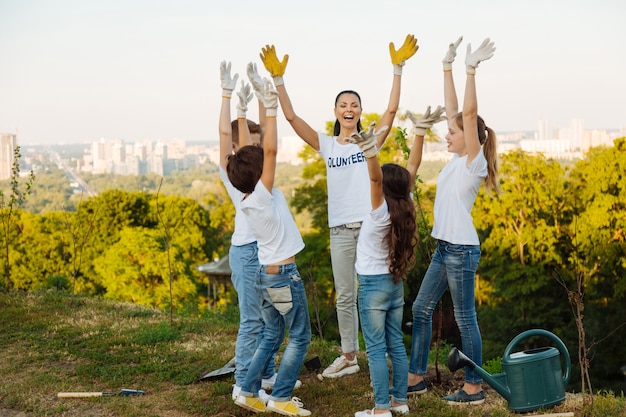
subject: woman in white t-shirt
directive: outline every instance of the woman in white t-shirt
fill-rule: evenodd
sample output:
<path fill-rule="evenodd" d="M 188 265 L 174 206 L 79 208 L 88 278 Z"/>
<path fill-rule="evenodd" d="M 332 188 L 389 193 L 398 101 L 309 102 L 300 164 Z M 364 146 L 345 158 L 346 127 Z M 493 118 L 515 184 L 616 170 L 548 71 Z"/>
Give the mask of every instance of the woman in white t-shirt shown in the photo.
<path fill-rule="evenodd" d="M 476 272 L 480 258 L 480 242 L 470 213 L 480 186 L 484 180 L 488 190 L 498 191 L 496 141 L 495 132 L 486 126 L 484 121 L 478 114 L 475 73 L 479 63 L 492 57 L 495 51 L 494 44 L 487 38 L 473 53 L 469 44 L 465 61 L 467 76 L 462 113 L 458 113 L 458 104 L 451 69 L 461 37 L 456 42 L 451 44 L 444 58 L 444 91 L 446 111 L 448 115 L 448 133 L 446 137 L 449 152 L 454 153 L 452 158 L 439 174 L 434 207 L 434 223 L 431 235 L 437 239 L 437 246 L 412 307 L 413 316 L 411 357 L 409 366 L 408 395 L 426 393 L 426 386 L 424 382 L 432 333 L 432 317 L 434 309 L 445 291 L 449 288 L 454 307 L 455 319 L 461 335 L 462 351 L 478 365 L 482 365 L 482 341 L 476 315 L 474 289 Z M 485 398 L 481 386 L 482 380 L 471 368 L 465 367 L 465 382 L 461 390 L 442 398 L 450 404 L 481 404 Z"/>
<path fill-rule="evenodd" d="M 336 97 L 334 111 L 336 119 L 333 137 L 318 132 L 296 114 L 283 82 L 283 77 L 288 59 L 286 54 L 282 61 L 278 60 L 274 46 L 268 46 L 262 49 L 261 58 L 266 68 L 272 76 L 279 95 L 280 105 L 286 118 L 298 136 L 320 153 L 326 164 L 328 199 L 328 219 L 330 231 L 330 243 L 331 259 L 336 295 L 336 307 L 342 354 L 322 373 L 325 377 L 334 378 L 360 371 L 355 352 L 359 351 L 358 338 L 358 319 L 355 263 L 356 255 L 356 246 L 362 222 L 369 211 L 369 188 L 367 179 L 367 165 L 364 156 L 357 146 L 345 140 L 361 130 L 360 118 L 362 113 L 361 98 L 357 92 L 350 90 L 341 91 Z M 402 68 L 406 60 L 415 54 L 418 48 L 416 40 L 413 35 L 408 35 L 403 45 L 396 51 L 394 45 L 390 42 L 390 53 L 394 71 L 394 77 L 388 105 L 379 122 L 380 125 L 391 126 L 399 106 Z M 382 146 L 388 134 L 388 130 L 378 138 L 377 149 Z"/>

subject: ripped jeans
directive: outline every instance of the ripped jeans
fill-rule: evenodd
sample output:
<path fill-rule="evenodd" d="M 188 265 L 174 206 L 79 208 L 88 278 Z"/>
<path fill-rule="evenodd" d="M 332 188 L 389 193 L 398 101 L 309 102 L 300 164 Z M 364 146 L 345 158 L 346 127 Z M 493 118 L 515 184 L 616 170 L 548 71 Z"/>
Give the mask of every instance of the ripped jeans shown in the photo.
<path fill-rule="evenodd" d="M 288 401 L 291 397 L 292 392 L 305 358 L 311 338 L 311 329 L 307 301 L 303 283 L 295 263 L 291 263 L 280 266 L 277 274 L 267 274 L 265 270 L 266 266 L 262 264 L 256 286 L 261 302 L 261 311 L 265 327 L 262 338 L 249 366 L 248 373 L 242 386 L 241 394 L 245 396 L 256 396 L 261 386 L 261 379 L 268 363 L 281 346 L 287 329 L 289 336 L 289 340 L 282 355 L 276 381 L 272 391 L 271 399 L 275 401 Z"/>

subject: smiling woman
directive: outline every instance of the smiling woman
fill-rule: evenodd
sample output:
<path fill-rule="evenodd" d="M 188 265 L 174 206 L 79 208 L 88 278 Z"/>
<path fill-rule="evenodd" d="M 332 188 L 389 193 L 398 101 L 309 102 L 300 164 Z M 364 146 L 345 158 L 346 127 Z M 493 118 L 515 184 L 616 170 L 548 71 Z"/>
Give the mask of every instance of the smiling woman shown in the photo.
<path fill-rule="evenodd" d="M 261 59 L 272 77 L 278 91 L 280 103 L 285 117 L 298 136 L 317 151 L 326 162 L 328 197 L 328 225 L 330 229 L 330 246 L 332 267 L 337 298 L 336 304 L 342 354 L 322 374 L 328 378 L 334 378 L 360 371 L 356 355 L 359 350 L 356 272 L 355 271 L 356 247 L 361 225 L 370 210 L 370 194 L 367 165 L 364 153 L 356 144 L 346 142 L 345 138 L 362 131 L 360 119 L 362 113 L 361 96 L 354 90 L 343 90 L 336 96 L 334 114 L 336 118 L 333 137 L 318 132 L 296 114 L 285 86 L 283 78 L 288 60 L 288 54 L 279 61 L 274 45 L 268 45 L 262 49 Z M 402 69 L 407 60 L 418 51 L 417 41 L 413 35 L 407 35 L 403 44 L 397 51 L 392 41 L 389 46 L 393 70 L 393 80 L 388 105 L 379 122 L 381 126 L 391 126 L 399 106 Z M 382 147 L 390 129 L 386 129 L 378 138 L 371 151 L 375 152 Z"/>

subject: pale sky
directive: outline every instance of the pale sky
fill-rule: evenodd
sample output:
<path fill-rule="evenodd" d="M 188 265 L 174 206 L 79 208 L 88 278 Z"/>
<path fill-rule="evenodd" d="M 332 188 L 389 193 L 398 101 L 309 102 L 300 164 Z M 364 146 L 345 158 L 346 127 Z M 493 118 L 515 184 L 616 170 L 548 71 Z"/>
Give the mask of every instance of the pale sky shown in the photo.
<path fill-rule="evenodd" d="M 537 129 L 539 119 L 547 120 L 556 128 L 568 126 L 572 118 L 585 119 L 585 129 L 603 128 L 616 129 L 626 125 L 626 2 L 622 0 L 415 1 L 257 0 L 0 0 L 0 132 L 17 133 L 19 144 L 88 142 L 102 138 L 128 141 L 184 139 L 190 141 L 217 141 L 219 108 L 221 100 L 219 65 L 225 59 L 246 80 L 246 63 L 255 61 L 262 76 L 268 76 L 258 56 L 264 44 L 275 44 L 279 56 L 290 54 L 284 80 L 297 114 L 318 130 L 323 130 L 326 121 L 333 120 L 334 97 L 341 90 L 352 89 L 360 92 L 364 112 L 382 113 L 386 109 L 393 73 L 387 44 L 392 41 L 398 48 L 408 33 L 416 35 L 420 49 L 404 66 L 400 108 L 422 114 L 427 105 L 443 104 L 442 59 L 449 43 L 463 36 L 454 67 L 457 90 L 462 96 L 465 79 L 464 62 L 467 42 L 476 48 L 487 36 L 494 41 L 497 49 L 493 58 L 480 64 L 477 70 L 479 112 L 497 132 Z M 279 136 L 295 135 L 279 111 Z M 248 117 L 257 120 L 256 105 L 251 105 Z M 232 116 L 237 117 L 233 101 Z"/>

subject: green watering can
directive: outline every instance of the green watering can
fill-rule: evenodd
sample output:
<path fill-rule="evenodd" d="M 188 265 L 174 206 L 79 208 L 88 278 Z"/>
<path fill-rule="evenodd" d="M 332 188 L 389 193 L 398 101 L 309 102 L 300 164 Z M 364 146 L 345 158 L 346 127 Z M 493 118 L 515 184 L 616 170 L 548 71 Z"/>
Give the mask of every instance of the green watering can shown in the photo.
<path fill-rule="evenodd" d="M 489 374 L 456 348 L 452 348 L 448 357 L 448 366 L 452 372 L 466 366 L 472 369 L 503 397 L 508 401 L 508 407 L 517 412 L 526 412 L 554 406 L 561 403 L 565 398 L 565 388 L 569 380 L 571 364 L 569 353 L 565 345 L 557 336 L 550 332 L 542 329 L 532 329 L 524 332 L 515 337 L 507 346 L 501 360 L 503 372 L 495 375 Z M 554 342 L 557 347 L 544 347 L 510 353 L 520 341 L 533 336 L 543 336 Z M 561 357 L 565 365 L 565 372 L 561 366 Z"/>

